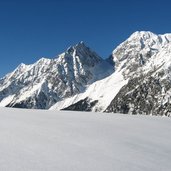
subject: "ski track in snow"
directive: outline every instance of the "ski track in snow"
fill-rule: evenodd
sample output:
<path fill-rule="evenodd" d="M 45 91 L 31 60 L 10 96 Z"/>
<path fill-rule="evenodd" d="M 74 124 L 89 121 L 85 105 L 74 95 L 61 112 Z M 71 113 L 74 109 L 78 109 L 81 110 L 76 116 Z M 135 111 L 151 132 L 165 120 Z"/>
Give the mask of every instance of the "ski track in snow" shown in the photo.
<path fill-rule="evenodd" d="M 77 112 L 67 112 L 32 110 L 15 109 L 5 108 L 0 108 L 0 170 L 5 171 L 54 171 L 58 170 L 63 171 L 124 171 L 171 171 L 171 164 L 170 160 L 171 156 L 171 150 L 170 146 L 171 142 L 171 136 L 170 132 L 171 128 L 171 122 L 170 118 L 164 117 L 140 116 L 95 113 Z"/>

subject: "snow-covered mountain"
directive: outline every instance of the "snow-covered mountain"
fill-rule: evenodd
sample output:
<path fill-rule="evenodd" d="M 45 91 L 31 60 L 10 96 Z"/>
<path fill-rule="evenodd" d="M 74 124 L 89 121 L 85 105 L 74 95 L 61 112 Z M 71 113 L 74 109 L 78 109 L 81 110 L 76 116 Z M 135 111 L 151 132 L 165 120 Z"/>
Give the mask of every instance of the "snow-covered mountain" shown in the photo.
<path fill-rule="evenodd" d="M 33 65 L 27 65 L 21 64 L 17 69 L 0 80 L 0 106 L 6 106 L 28 108 L 37 108 L 46 109 L 90 111 L 111 112 L 138 114 L 170 115 L 171 111 L 171 34 L 157 35 L 148 31 L 137 31 L 131 35 L 128 39 L 115 48 L 109 58 L 105 60 L 100 57 L 82 42 L 70 48 L 65 52 L 54 59 L 41 59 Z"/>
<path fill-rule="evenodd" d="M 142 69 L 147 63 L 151 63 L 151 57 L 154 57 L 161 51 L 171 43 L 171 34 L 157 35 L 151 32 L 140 31 L 136 31 L 138 32 L 133 33 L 127 40 L 122 43 L 115 49 L 110 57 L 110 61 L 112 61 L 115 66 L 115 69 L 118 70 L 118 69 L 123 71 L 124 78 L 128 78 L 133 77 L 138 74 L 136 72 L 140 73 Z M 162 58 L 164 59 L 165 58 L 162 54 Z M 149 71 L 150 70 L 152 68 L 148 67 Z"/>
<path fill-rule="evenodd" d="M 115 64 L 116 69 L 122 70 L 123 77 L 129 81 L 119 92 L 112 101 L 106 110 L 106 112 L 116 112 L 136 114 L 142 114 L 165 115 L 171 115 L 171 102 L 170 98 L 171 92 L 171 34 L 160 35 L 156 35 L 150 32 L 136 32 L 126 41 L 113 51 L 112 57 Z"/>
<path fill-rule="evenodd" d="M 11 73 L 6 76 L 0 80 L 0 106 L 5 106 L 25 108 L 32 108 L 47 109 L 60 100 L 72 96 L 81 92 L 85 89 L 87 85 L 92 83 L 97 80 L 101 79 L 111 74 L 113 67 L 94 52 L 89 48 L 82 42 L 72 47 L 69 47 L 66 52 L 62 53 L 54 59 L 50 59 L 42 58 L 34 64 L 30 65 L 21 64 Z"/>
<path fill-rule="evenodd" d="M 171 89 L 171 73 L 170 75 L 171 67 L 171 34 L 157 35 L 153 33 L 141 31 L 133 33 L 129 38 L 117 47 L 107 61 L 114 65 L 115 71 L 113 74 L 102 80 L 96 82 L 89 86 L 85 93 L 77 95 L 64 101 L 57 103 L 52 109 L 56 108 L 59 109 L 63 108 L 67 110 L 79 110 L 80 108 L 85 110 L 85 106 L 89 106 L 87 108 L 88 110 L 97 111 L 114 112 L 136 114 L 141 114 L 170 115 L 171 109 L 170 101 Z"/>

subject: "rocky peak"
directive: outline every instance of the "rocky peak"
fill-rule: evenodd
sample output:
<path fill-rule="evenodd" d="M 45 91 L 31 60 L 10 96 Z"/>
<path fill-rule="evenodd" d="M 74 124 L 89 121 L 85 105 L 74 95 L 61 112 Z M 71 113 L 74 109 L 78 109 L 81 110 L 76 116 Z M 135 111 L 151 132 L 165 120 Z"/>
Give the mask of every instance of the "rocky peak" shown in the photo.
<path fill-rule="evenodd" d="M 82 50 L 85 51 L 89 50 L 89 46 L 88 48 L 82 40 L 81 42 L 80 42 L 77 44 L 73 46 L 70 46 L 66 51 L 66 53 L 73 54 L 74 51 L 78 51 Z"/>
<path fill-rule="evenodd" d="M 134 33 L 129 37 L 129 38 L 122 43 L 113 51 L 111 56 L 110 56 L 109 60 L 114 62 L 115 70 L 123 70 L 124 75 L 128 75 L 125 77 L 128 77 L 134 74 L 137 70 L 141 70 L 141 69 L 151 58 L 152 57 L 156 56 L 163 47 L 168 45 L 171 40 L 171 34 L 159 35 L 157 35 L 151 32 L 147 31 L 138 31 Z"/>
<path fill-rule="evenodd" d="M 103 61 L 103 59 L 96 53 L 87 46 L 86 47 L 85 43 L 82 41 L 77 44 L 68 48 L 65 52 L 61 54 L 57 57 L 57 61 L 61 61 L 65 63 L 70 63 L 76 66 L 81 65 L 81 63 L 82 63 L 87 66 L 91 66 L 92 67 L 98 63 Z"/>

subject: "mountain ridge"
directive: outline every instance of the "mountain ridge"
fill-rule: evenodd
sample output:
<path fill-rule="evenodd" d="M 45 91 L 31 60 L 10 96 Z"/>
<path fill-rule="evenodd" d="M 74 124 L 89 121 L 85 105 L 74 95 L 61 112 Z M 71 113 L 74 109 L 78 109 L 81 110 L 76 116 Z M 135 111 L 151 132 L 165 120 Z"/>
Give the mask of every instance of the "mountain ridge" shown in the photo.
<path fill-rule="evenodd" d="M 54 103 L 61 99 L 82 91 L 87 86 L 85 85 L 89 84 L 110 74 L 112 70 L 112 66 L 107 63 L 99 56 L 82 42 L 80 42 L 74 46 L 70 47 L 63 53 L 59 55 L 54 59 L 42 58 L 33 64 L 29 65 L 21 64 L 12 72 L 1 79 L 0 85 L 1 89 L 1 101 L 8 96 L 12 96 L 15 95 L 15 97 L 7 106 L 13 107 L 36 108 L 48 108 Z M 94 68 L 98 68 L 98 66 L 103 64 L 108 67 L 103 74 L 104 75 L 98 74 L 98 71 L 94 72 Z M 42 106 L 41 102 L 36 102 L 40 99 L 46 99 Z M 22 101 L 25 99 L 24 104 Z M 49 101 L 47 105 L 48 99 Z"/>
<path fill-rule="evenodd" d="M 59 55 L 54 59 L 42 58 L 35 63 L 31 65 L 20 64 L 12 73 L 8 74 L 0 80 L 0 106 L 46 109 L 54 109 L 61 110 L 68 109 L 89 111 L 112 112 L 138 114 L 170 115 L 171 109 L 170 105 L 171 79 L 171 34 L 157 35 L 148 31 L 137 31 L 131 35 L 123 42 L 114 49 L 107 59 L 103 59 L 88 47 L 82 41 L 75 45 L 70 47 L 63 53 Z"/>

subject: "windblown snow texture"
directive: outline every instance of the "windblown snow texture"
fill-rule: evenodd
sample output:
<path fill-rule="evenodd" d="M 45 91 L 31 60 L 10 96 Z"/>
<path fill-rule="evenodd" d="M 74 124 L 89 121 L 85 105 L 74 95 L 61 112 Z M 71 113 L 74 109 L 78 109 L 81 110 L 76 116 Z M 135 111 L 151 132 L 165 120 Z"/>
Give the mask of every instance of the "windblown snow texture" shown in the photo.
<path fill-rule="evenodd" d="M 165 117 L 139 116 L 103 114 L 90 112 L 77 112 L 37 110 L 33 110 L 0 108 L 0 163 L 0 170 L 5 171 L 129 171 L 170 171 L 171 165 L 170 159 L 171 157 L 171 149 L 170 151 L 171 137 L 170 131 L 171 129 L 170 118 Z"/>

